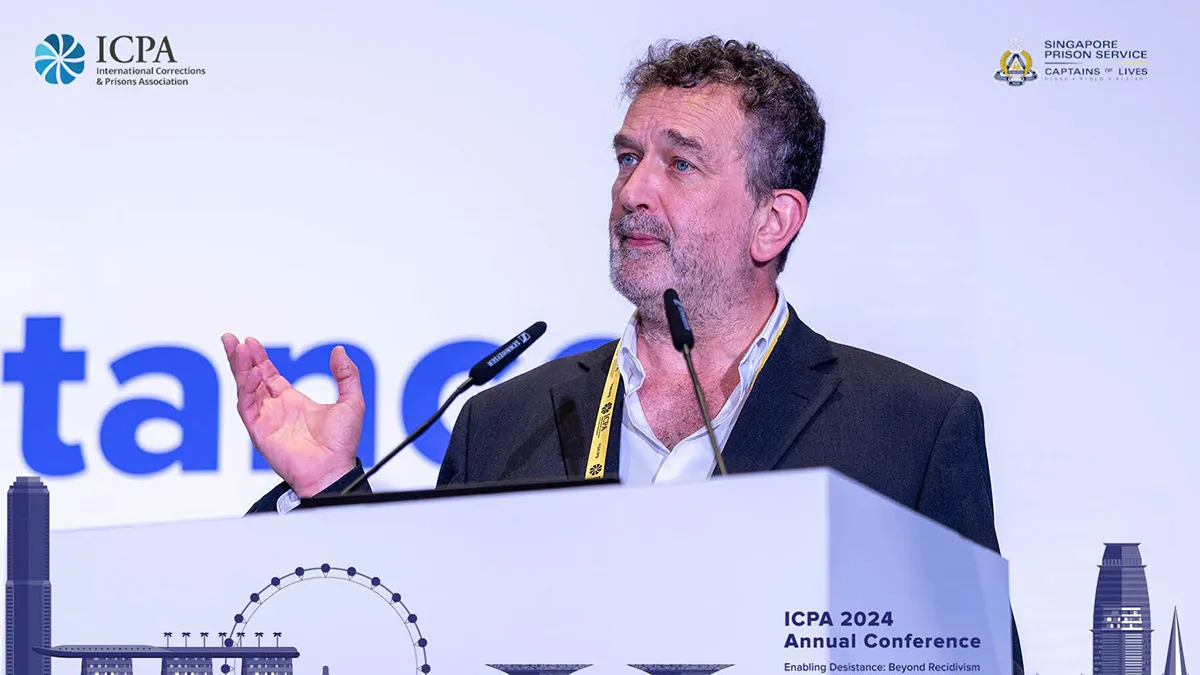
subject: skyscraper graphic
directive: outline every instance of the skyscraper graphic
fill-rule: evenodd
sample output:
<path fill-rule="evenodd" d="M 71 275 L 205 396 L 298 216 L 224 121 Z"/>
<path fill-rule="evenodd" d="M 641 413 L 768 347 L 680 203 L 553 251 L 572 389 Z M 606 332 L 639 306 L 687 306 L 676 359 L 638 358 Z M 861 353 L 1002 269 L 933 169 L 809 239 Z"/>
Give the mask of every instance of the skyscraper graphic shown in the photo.
<path fill-rule="evenodd" d="M 1174 612 L 1167 653 L 1164 675 L 1187 675 L 1187 671 L 1184 656 L 1183 645 L 1179 627 L 1177 607 Z"/>
<path fill-rule="evenodd" d="M 1106 543 L 1096 585 L 1093 622 L 1093 675 L 1151 675 L 1151 620 L 1148 587 L 1138 543 Z"/>
<path fill-rule="evenodd" d="M 6 675 L 51 675 L 51 658 L 32 651 L 34 647 L 51 647 L 51 591 L 49 575 L 49 495 L 47 487 L 37 478 L 18 477 L 8 491 L 6 611 Z"/>

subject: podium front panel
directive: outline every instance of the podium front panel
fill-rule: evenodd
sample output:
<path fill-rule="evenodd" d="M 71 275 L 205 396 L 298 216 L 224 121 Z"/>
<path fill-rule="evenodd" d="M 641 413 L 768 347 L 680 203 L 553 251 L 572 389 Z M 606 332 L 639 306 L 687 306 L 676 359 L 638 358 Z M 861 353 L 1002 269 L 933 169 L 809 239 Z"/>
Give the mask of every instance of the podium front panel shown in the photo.
<path fill-rule="evenodd" d="M 83 658 L 129 660 L 135 673 L 204 671 L 323 673 L 451 673 L 465 675 L 505 672 L 706 673 L 838 672 L 838 668 L 898 672 L 888 664 L 974 663 L 966 672 L 1010 673 L 1006 566 L 1002 559 L 830 472 L 810 470 L 723 478 L 698 484 L 644 487 L 610 486 L 333 508 L 235 519 L 60 532 L 51 535 L 54 673 L 79 673 Z M 868 647 L 865 635 L 978 637 L 982 646 L 970 649 Z M 843 612 L 891 614 L 887 626 L 842 626 Z M 837 639 L 855 633 L 854 648 L 814 646 L 812 638 Z"/>

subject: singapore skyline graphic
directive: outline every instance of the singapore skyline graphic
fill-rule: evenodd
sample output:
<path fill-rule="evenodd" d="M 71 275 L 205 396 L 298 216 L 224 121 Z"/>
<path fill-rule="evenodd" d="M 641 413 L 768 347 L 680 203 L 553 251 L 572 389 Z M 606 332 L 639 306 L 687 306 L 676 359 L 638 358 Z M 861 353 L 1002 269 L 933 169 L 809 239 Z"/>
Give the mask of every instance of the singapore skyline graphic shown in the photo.
<path fill-rule="evenodd" d="M 243 607 L 231 616 L 231 624 L 223 631 L 162 631 L 163 644 L 52 644 L 52 585 L 50 575 L 50 498 L 48 486 L 38 477 L 17 477 L 7 492 L 7 573 L 5 589 L 5 675 L 51 675 L 52 659 L 77 660 L 82 674 L 133 675 L 135 660 L 159 660 L 161 675 L 209 675 L 235 673 L 243 675 L 292 675 L 296 673 L 335 674 L 327 664 L 296 667 L 301 655 L 300 646 L 284 644 L 282 631 L 248 630 L 256 611 L 277 594 L 294 585 L 317 579 L 338 579 L 366 588 L 390 605 L 412 637 L 417 669 L 398 672 L 432 673 L 427 651 L 429 641 L 418 624 L 418 617 L 404 603 L 401 595 L 381 580 L 352 566 L 342 567 L 328 563 L 312 566 L 299 566 L 271 578 L 260 588 L 250 593 Z M 734 664 L 628 664 L 629 668 L 652 675 L 710 675 L 729 668 Z M 564 675 L 588 668 L 593 664 L 480 664 L 492 670 L 515 675 Z M 171 639 L 183 640 L 184 645 L 171 645 Z"/>
<path fill-rule="evenodd" d="M 50 576 L 50 489 L 38 477 L 18 477 L 8 490 L 7 559 L 5 637 L 5 675 L 50 675 L 52 659 L 74 659 L 80 661 L 80 672 L 131 675 L 135 659 L 159 659 L 162 675 L 211 675 L 238 672 L 244 675 L 291 675 L 302 671 L 332 675 L 328 664 L 297 670 L 295 662 L 302 655 L 298 646 L 282 644 L 283 633 L 248 629 L 253 615 L 273 596 L 294 585 L 316 579 L 336 578 L 364 587 L 386 601 L 408 630 L 417 656 L 415 673 L 432 673 L 427 656 L 429 641 L 418 626 L 418 618 L 383 580 L 354 568 L 323 563 L 312 567 L 300 566 L 269 579 L 262 587 L 250 593 L 244 606 L 231 617 L 231 625 L 208 644 L 213 632 L 163 631 L 164 645 L 126 644 L 104 645 L 52 644 L 52 586 Z M 1093 675 L 1151 675 L 1153 647 L 1149 585 L 1139 543 L 1106 543 L 1099 566 L 1093 605 L 1092 645 Z M 627 664 L 629 668 L 653 675 L 712 675 L 734 664 Z M 514 675 L 564 675 L 588 668 L 593 664 L 482 664 L 493 670 Z M 1174 608 L 1163 675 L 1187 675 L 1178 609 Z M 185 644 L 171 646 L 172 638 L 181 639 Z M 1027 664 L 1025 672 L 1037 672 Z M 199 646 L 190 643 L 199 637 Z"/>

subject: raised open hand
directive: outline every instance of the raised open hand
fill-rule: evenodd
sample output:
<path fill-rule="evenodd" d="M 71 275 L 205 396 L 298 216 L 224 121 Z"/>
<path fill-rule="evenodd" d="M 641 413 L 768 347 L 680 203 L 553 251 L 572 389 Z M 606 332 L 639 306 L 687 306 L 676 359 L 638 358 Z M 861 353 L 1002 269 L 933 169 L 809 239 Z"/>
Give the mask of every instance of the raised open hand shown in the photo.
<path fill-rule="evenodd" d="M 337 383 L 339 396 L 333 404 L 318 404 L 293 387 L 276 369 L 259 341 L 249 337 L 243 344 L 233 334 L 224 334 L 222 340 L 237 387 L 237 409 L 254 445 L 277 474 L 302 498 L 318 493 L 353 468 L 366 409 L 358 369 L 340 345 L 331 352 L 330 370 Z"/>

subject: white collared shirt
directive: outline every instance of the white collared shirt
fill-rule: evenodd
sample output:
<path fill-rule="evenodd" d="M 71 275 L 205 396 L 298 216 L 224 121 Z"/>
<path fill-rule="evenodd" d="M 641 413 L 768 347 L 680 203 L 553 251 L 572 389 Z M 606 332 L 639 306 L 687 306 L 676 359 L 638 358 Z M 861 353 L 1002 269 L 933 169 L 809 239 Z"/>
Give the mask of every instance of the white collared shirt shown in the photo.
<path fill-rule="evenodd" d="M 636 313 L 626 325 L 617 356 L 619 369 L 625 385 L 624 411 L 621 423 L 619 476 L 622 484 L 666 483 L 705 480 L 711 476 L 716 465 L 707 431 L 703 426 L 693 432 L 672 450 L 668 450 L 654 435 L 645 417 L 638 394 L 645 378 L 645 372 L 636 355 Z M 766 356 L 772 340 L 786 319 L 787 305 L 782 289 L 777 288 L 777 303 L 763 330 L 755 339 L 739 364 L 739 383 L 722 408 L 711 421 L 718 448 L 723 448 L 749 395 L 750 388 Z M 286 513 L 299 505 L 299 499 L 291 489 L 277 499 L 277 511 Z"/>
<path fill-rule="evenodd" d="M 668 450 L 655 436 L 646 419 L 639 397 L 639 391 L 645 379 L 645 372 L 636 355 L 636 313 L 626 326 L 617 357 L 625 388 L 624 412 L 621 423 L 619 476 L 622 484 L 666 483 L 707 480 L 715 469 L 716 463 L 706 429 L 702 426 L 684 439 L 672 450 Z M 782 289 L 777 289 L 778 296 L 775 308 L 761 333 L 756 337 L 738 366 L 739 383 L 722 408 L 711 420 L 718 447 L 723 449 L 747 399 L 755 377 L 766 357 L 772 340 L 787 317 L 787 305 Z"/>

